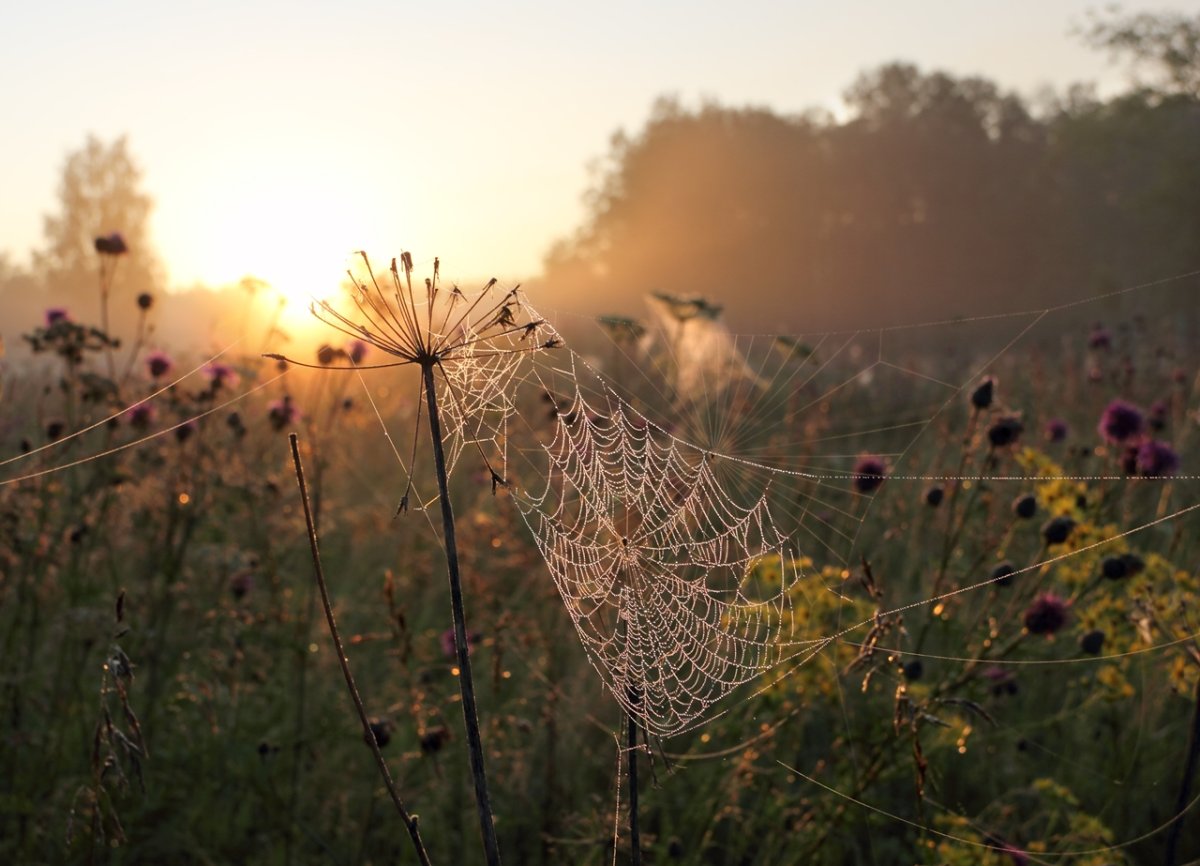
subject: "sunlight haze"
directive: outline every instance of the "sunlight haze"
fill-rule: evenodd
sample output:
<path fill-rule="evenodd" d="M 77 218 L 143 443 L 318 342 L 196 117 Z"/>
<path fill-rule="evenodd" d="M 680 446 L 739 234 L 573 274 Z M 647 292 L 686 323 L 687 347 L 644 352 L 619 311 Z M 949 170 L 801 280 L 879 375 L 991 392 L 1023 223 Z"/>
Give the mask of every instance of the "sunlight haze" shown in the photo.
<path fill-rule="evenodd" d="M 1124 83 L 1124 73 L 1069 35 L 1094 3 L 849 3 L 836 10 L 815 2 L 609 4 L 589 7 L 537 2 L 416 4 L 218 3 L 185 6 L 130 0 L 105 6 L 56 2 L 11 6 L 0 18 L 0 89 L 11 118 L 2 141 L 4 194 L 0 199 L 0 250 L 22 263 L 41 240 L 41 214 L 52 212 L 63 159 L 91 132 L 107 140 L 126 133 L 156 206 L 150 225 L 172 287 L 230 284 L 251 273 L 298 297 L 320 292 L 342 273 L 348 253 L 363 247 L 381 255 L 411 248 L 424 260 L 440 254 L 447 277 L 467 280 L 492 275 L 513 282 L 536 275 L 548 246 L 580 225 L 589 164 L 603 156 L 615 129 L 637 130 L 658 95 L 676 94 L 688 105 L 710 98 L 729 105 L 758 104 L 786 114 L 817 106 L 838 113 L 839 95 L 860 71 L 899 58 L 961 74 L 982 74 L 1024 94 L 1085 79 L 1110 89 Z M 1137 2 L 1125 10 L 1183 8 L 1190 4 Z"/>

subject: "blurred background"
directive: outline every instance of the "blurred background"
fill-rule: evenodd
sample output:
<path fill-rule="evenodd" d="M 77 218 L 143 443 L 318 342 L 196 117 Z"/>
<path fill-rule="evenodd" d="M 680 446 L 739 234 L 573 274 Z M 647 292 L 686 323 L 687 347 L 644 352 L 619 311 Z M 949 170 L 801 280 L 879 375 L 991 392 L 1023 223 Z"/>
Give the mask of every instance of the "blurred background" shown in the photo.
<path fill-rule="evenodd" d="M 3 335 L 12 346 L 21 321 L 49 303 L 94 303 L 93 235 L 122 231 L 132 251 L 115 291 L 177 294 L 159 322 L 160 334 L 207 348 L 228 332 L 229 299 L 250 289 L 286 300 L 284 323 L 302 332 L 308 298 L 334 292 L 352 252 L 364 248 L 380 260 L 412 249 L 420 262 L 441 256 L 444 277 L 469 285 L 493 277 L 525 285 L 540 308 L 640 315 L 648 291 L 704 295 L 723 305 L 731 326 L 797 331 L 1039 306 L 1185 270 L 1200 257 L 1196 4 L 1140 1 L 1116 9 L 1080 2 L 852 4 L 776 3 L 607 4 L 602 10 L 548 3 L 354 4 L 223 3 L 175 8 L 131 0 L 102 8 L 56 1 L 7 10 L 0 40 L 0 90 L 12 120 L 0 145 L 0 295 Z"/>

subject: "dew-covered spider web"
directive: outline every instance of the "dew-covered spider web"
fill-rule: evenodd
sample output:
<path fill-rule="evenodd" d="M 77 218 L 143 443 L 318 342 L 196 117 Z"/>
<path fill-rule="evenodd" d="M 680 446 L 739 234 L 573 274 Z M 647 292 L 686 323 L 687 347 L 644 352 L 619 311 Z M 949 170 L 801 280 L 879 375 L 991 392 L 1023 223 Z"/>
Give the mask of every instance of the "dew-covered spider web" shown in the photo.
<path fill-rule="evenodd" d="M 590 353 L 578 352 L 521 298 L 522 319 L 539 323 L 539 339 L 555 347 L 532 353 L 513 335 L 447 367 L 444 398 L 458 454 L 470 443 L 493 455 L 493 477 L 502 479 L 533 537 L 587 656 L 616 701 L 654 735 L 679 735 L 726 711 L 725 698 L 742 687 L 767 689 L 776 672 L 795 670 L 851 631 L 870 628 L 874 615 L 843 586 L 861 554 L 861 532 L 883 483 L 940 486 L 965 499 L 974 484 L 991 499 L 1054 470 L 1013 461 L 1003 430 L 1041 440 L 1014 405 L 1019 382 L 993 406 L 970 408 L 971 391 L 1001 366 L 1015 344 L 1033 339 L 1039 325 L 1073 307 L 918 326 L 798 335 L 734 335 L 718 321 L 719 312 L 700 299 L 651 298 L 651 324 L 609 316 L 594 323 Z M 888 599 L 893 612 L 991 585 L 991 562 L 974 563 L 965 577 L 950 576 L 963 568 L 934 552 L 929 571 L 937 576 L 930 599 Z M 998 436 L 985 460 L 973 464 L 918 447 L 924 435 L 966 415 L 966 439 Z M 1129 474 L 1110 462 L 1094 461 L 1068 475 L 1074 481 L 1130 484 Z M 840 605 L 834 630 L 808 610 Z M 885 545 L 911 540 L 904 522 L 886 530 Z M 858 635 L 868 646 L 882 632 Z M 955 342 L 938 344 L 950 328 Z M 1020 568 L 1035 571 L 1046 558 Z"/>

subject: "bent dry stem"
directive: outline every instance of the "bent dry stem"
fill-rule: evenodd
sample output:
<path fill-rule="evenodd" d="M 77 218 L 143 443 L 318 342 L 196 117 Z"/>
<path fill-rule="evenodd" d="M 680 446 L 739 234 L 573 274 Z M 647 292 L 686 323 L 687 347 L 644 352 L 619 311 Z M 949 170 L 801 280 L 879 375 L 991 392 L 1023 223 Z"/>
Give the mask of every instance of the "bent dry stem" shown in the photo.
<path fill-rule="evenodd" d="M 364 738 L 373 754 L 380 773 L 395 807 L 407 829 L 415 849 L 419 862 L 424 866 L 430 866 L 430 861 L 420 836 L 417 816 L 409 813 L 400 798 L 373 732 L 349 665 L 335 620 L 320 559 L 317 535 L 298 446 L 298 436 L 294 432 L 289 434 L 290 447 L 304 511 L 315 574 L 330 632 L 341 668 L 364 731 Z"/>
<path fill-rule="evenodd" d="M 443 522 L 444 542 L 449 578 L 459 679 L 470 762 L 474 785 L 484 851 L 489 866 L 498 866 L 501 861 L 495 830 L 479 729 L 470 660 L 456 542 L 454 517 L 448 490 L 447 475 L 433 371 L 433 361 L 421 364 L 429 416 L 429 429 L 437 477 Z"/>

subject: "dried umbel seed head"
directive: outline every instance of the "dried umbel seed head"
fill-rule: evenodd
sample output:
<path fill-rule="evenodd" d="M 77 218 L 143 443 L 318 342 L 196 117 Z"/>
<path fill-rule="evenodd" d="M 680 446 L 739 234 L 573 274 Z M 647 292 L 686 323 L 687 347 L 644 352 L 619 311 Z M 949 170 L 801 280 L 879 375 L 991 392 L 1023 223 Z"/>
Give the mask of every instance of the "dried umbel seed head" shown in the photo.
<path fill-rule="evenodd" d="M 945 494 L 944 488 L 940 486 L 933 486 L 926 490 L 924 497 L 925 503 L 932 508 L 937 508 L 943 501 Z"/>
<path fill-rule="evenodd" d="M 1030 633 L 1049 635 L 1053 634 L 1062 628 L 1067 622 L 1069 608 L 1067 602 L 1052 592 L 1045 592 L 1037 596 L 1026 610 L 1024 617 L 1024 624 Z"/>
<path fill-rule="evenodd" d="M 1064 515 L 1052 518 L 1045 523 L 1042 528 L 1042 534 L 1045 541 L 1048 545 L 1065 543 L 1076 526 L 1076 521 L 1070 517 Z"/>
<path fill-rule="evenodd" d="M 981 410 L 989 408 L 993 404 L 996 384 L 996 380 L 992 377 L 987 377 L 976 388 L 972 393 L 970 399 L 972 406 L 976 409 Z"/>
<path fill-rule="evenodd" d="M 1030 519 L 1036 515 L 1037 511 L 1037 501 L 1035 496 L 1031 494 L 1027 494 L 1019 497 L 1013 502 L 1012 508 L 1014 513 L 1018 518 L 1025 519 Z"/>

